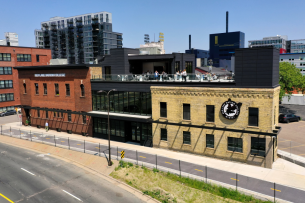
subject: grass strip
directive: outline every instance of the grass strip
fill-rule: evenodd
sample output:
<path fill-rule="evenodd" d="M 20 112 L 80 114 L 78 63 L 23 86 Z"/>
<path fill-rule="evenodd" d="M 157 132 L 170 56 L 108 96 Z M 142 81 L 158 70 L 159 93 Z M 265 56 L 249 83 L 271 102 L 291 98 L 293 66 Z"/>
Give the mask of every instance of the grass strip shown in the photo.
<path fill-rule="evenodd" d="M 155 168 L 151 170 L 143 166 L 141 167 L 135 166 L 131 163 L 120 161 L 119 165 L 111 175 L 113 177 L 124 181 L 128 184 L 140 190 L 145 194 L 165 203 L 170 202 L 231 202 L 260 203 L 273 203 L 270 201 L 266 201 L 254 198 L 253 196 L 243 194 L 238 191 L 202 181 L 187 177 L 183 177 L 167 172 L 168 173 L 162 172 Z M 198 200 L 198 198 L 202 198 L 206 196 L 206 200 L 202 199 Z"/>

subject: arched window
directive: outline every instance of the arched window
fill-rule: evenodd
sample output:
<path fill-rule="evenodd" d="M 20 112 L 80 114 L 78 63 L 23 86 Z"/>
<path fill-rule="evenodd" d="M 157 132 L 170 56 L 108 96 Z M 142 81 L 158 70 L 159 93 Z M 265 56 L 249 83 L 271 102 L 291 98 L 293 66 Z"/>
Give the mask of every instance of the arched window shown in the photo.
<path fill-rule="evenodd" d="M 23 86 L 24 88 L 24 94 L 28 93 L 27 92 L 26 88 L 26 84 L 24 82 Z"/>
<path fill-rule="evenodd" d="M 84 85 L 82 84 L 80 85 L 81 91 L 81 96 L 84 97 L 85 95 Z"/>

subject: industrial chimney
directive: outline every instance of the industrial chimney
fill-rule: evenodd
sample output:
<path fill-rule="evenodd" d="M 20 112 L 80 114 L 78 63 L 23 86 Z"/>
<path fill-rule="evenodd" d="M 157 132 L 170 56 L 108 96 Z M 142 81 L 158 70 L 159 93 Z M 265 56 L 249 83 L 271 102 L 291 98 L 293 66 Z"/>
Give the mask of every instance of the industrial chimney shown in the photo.
<path fill-rule="evenodd" d="M 226 33 L 228 33 L 228 15 L 229 15 L 227 10 L 226 15 Z"/>
<path fill-rule="evenodd" d="M 189 35 L 189 50 L 191 50 L 191 35 Z"/>

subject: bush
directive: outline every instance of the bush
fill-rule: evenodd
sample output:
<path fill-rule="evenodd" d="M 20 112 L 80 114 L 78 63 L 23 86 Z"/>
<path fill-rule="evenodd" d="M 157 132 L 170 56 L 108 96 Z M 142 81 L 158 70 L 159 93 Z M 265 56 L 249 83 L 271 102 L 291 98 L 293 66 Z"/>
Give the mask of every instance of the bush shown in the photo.
<path fill-rule="evenodd" d="M 131 167 L 133 166 L 133 164 L 128 162 L 128 166 Z"/>
<path fill-rule="evenodd" d="M 155 168 L 153 168 L 153 172 L 159 172 L 159 170 Z"/>

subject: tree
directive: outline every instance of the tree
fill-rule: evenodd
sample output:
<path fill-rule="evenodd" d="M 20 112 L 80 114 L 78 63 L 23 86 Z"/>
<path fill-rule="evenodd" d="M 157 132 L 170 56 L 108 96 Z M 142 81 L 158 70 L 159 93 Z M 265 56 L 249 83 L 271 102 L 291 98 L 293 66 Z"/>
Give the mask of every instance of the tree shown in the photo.
<path fill-rule="evenodd" d="M 280 77 L 279 79 L 279 83 L 281 87 L 280 92 L 280 102 L 284 96 L 287 95 L 288 97 L 289 100 L 291 96 L 291 95 L 294 90 L 304 92 L 305 90 L 305 76 L 304 76 L 300 73 L 300 69 L 296 68 L 296 66 L 287 62 L 280 62 L 279 73 Z"/>

